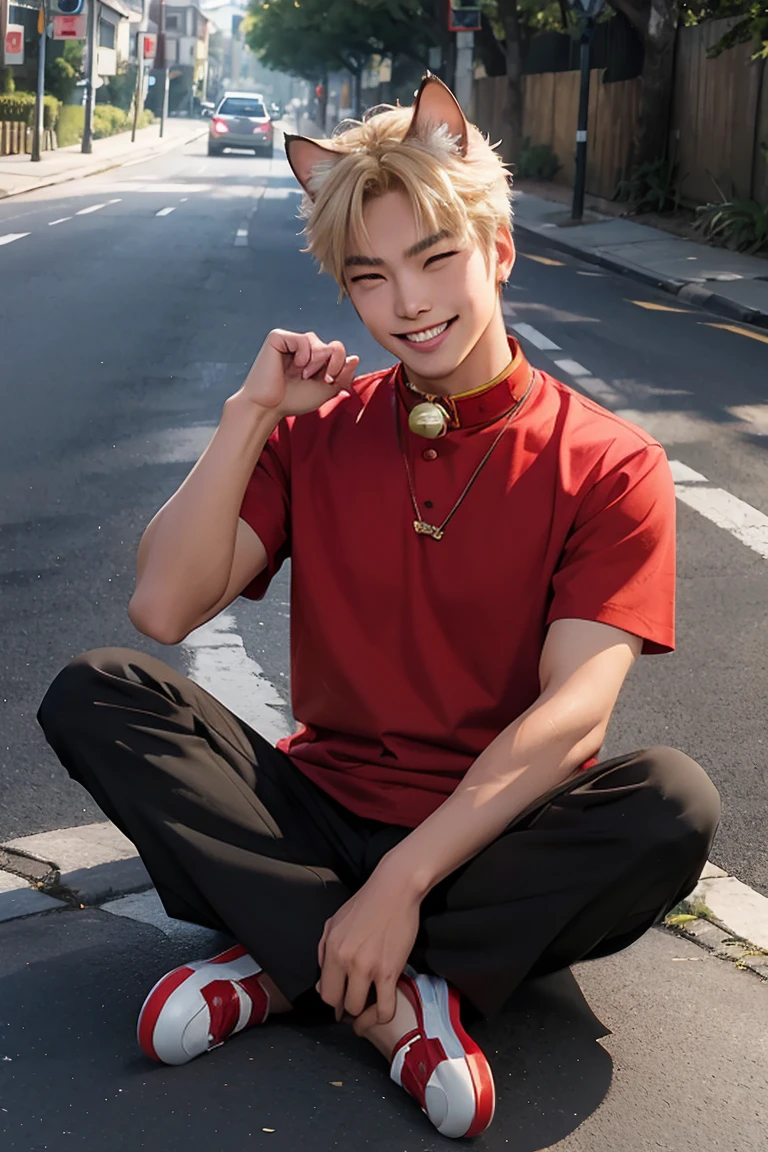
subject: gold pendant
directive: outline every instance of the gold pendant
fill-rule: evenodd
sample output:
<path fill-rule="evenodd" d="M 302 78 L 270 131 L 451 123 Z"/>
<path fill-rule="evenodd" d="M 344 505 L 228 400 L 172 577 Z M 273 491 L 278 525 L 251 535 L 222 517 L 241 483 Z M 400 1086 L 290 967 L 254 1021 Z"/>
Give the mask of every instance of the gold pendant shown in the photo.
<path fill-rule="evenodd" d="M 416 405 L 409 413 L 408 422 L 409 429 L 416 434 L 429 439 L 440 438 L 446 434 L 450 418 L 442 406 L 431 401 L 426 401 Z"/>
<path fill-rule="evenodd" d="M 417 534 L 428 536 L 437 541 L 442 540 L 444 533 L 443 529 L 439 527 L 420 520 L 413 520 L 413 526 Z"/>

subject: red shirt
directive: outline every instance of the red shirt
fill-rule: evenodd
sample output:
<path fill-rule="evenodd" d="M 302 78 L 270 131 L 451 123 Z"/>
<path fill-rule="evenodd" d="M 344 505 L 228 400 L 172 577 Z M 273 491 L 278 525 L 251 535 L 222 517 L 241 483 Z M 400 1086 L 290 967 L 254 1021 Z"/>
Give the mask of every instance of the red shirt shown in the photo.
<path fill-rule="evenodd" d="M 440 525 L 503 423 L 455 430 L 439 441 L 428 441 L 408 431 L 396 365 L 355 380 L 353 396 L 338 396 L 314 413 L 283 420 L 268 443 L 248 485 L 240 513 L 268 550 L 268 567 L 242 593 L 259 600 L 285 558 L 292 560 L 291 625 L 292 705 L 300 730 L 278 744 L 310 779 L 348 809 L 367 818 L 414 828 L 446 799 L 482 750 L 539 696 L 538 665 L 548 624 L 563 617 L 600 621 L 644 638 L 644 653 L 670 652 L 674 645 L 675 506 L 673 481 L 664 451 L 648 434 L 550 377 L 536 372 L 531 392 L 438 542 L 413 531 L 414 514 L 394 421 L 398 418 L 423 518 Z"/>

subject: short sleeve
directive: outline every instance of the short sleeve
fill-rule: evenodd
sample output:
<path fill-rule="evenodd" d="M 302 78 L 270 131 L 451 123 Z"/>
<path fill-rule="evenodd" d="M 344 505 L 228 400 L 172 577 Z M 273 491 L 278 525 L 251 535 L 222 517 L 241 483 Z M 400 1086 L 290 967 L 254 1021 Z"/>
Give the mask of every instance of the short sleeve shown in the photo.
<path fill-rule="evenodd" d="M 546 622 L 567 618 L 595 620 L 644 638 L 643 653 L 663 653 L 673 650 L 675 640 L 675 535 L 676 513 L 674 484 L 666 456 L 660 445 L 650 444 L 605 474 L 587 491 L 576 516 L 552 581 L 552 598 Z"/>
<path fill-rule="evenodd" d="M 267 564 L 264 570 L 242 590 L 241 595 L 252 600 L 263 599 L 271 581 L 290 554 L 291 535 L 290 526 L 290 427 L 288 421 L 283 420 L 271 435 L 249 480 L 240 510 L 240 516 L 260 538 L 267 553 Z"/>

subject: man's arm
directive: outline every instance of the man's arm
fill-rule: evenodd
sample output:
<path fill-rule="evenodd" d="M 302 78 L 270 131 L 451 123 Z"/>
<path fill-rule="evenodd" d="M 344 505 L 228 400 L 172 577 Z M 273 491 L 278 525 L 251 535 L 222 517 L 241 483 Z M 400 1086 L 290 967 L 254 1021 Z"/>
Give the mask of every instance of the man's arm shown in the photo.
<path fill-rule="evenodd" d="M 599 751 L 621 686 L 642 645 L 642 639 L 620 629 L 590 621 L 564 618 L 551 624 L 540 660 L 540 696 L 524 714 L 502 731 L 473 764 L 455 791 L 438 809 L 385 856 L 360 890 L 327 923 L 317 952 L 322 976 L 317 987 L 323 1000 L 334 1007 L 339 1019 L 343 1011 L 356 1018 L 355 1031 L 391 1021 L 396 1008 L 396 982 L 416 940 L 421 900 L 438 883 L 496 839 L 519 813 Z M 364 1012 L 372 983 L 376 989 L 376 1003 Z"/>
<path fill-rule="evenodd" d="M 440 807 L 383 859 L 379 866 L 394 885 L 404 885 L 421 900 L 434 886 L 496 839 L 516 816 L 549 789 L 568 777 L 579 765 L 599 751 L 623 682 L 642 646 L 642 639 L 622 630 L 591 620 L 563 619 L 550 625 L 540 661 L 540 695 L 531 707 L 497 736 L 470 768 L 457 788 Z"/>

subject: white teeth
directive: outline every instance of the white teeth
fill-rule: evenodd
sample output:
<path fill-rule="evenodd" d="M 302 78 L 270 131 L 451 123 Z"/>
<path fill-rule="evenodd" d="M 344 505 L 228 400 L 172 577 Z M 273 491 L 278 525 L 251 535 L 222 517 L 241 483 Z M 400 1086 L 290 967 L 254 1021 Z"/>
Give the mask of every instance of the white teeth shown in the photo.
<path fill-rule="evenodd" d="M 407 335 L 406 339 L 413 342 L 423 342 L 434 338 L 445 330 L 448 326 L 448 322 L 445 322 L 444 324 L 417 334 L 411 335 Z"/>

